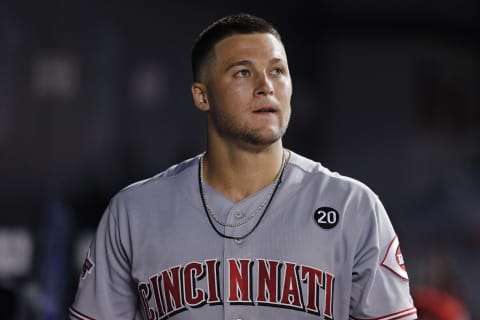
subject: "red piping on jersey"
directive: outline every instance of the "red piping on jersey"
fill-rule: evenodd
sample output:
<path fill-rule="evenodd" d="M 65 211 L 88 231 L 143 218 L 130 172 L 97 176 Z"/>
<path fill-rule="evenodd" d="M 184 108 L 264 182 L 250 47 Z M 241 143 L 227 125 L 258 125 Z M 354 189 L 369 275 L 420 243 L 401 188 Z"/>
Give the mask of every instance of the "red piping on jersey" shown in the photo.
<path fill-rule="evenodd" d="M 352 316 L 350 316 L 351 319 L 356 320 L 394 320 L 401 319 L 405 317 L 413 315 L 417 313 L 417 309 L 414 307 L 413 307 L 397 312 L 382 316 L 375 318 L 356 318 Z"/>
<path fill-rule="evenodd" d="M 69 314 L 75 318 L 81 320 L 95 320 L 97 319 L 88 316 L 80 312 L 74 308 L 72 307 L 70 307 L 69 310 Z"/>

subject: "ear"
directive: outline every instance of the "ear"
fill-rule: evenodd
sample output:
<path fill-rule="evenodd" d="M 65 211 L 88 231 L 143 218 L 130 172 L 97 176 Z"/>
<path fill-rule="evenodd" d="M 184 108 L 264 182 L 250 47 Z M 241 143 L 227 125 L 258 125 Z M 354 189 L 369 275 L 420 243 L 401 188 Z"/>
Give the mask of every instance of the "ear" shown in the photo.
<path fill-rule="evenodd" d="M 202 111 L 208 111 L 209 109 L 209 105 L 206 90 L 206 86 L 202 83 L 198 82 L 194 82 L 191 87 L 192 95 L 195 104 L 198 109 Z"/>

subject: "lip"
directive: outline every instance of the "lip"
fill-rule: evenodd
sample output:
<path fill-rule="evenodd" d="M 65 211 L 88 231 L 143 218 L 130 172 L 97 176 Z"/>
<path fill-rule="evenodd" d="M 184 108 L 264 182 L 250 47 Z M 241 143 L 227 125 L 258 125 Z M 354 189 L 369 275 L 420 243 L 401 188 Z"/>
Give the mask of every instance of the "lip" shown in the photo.
<path fill-rule="evenodd" d="M 273 105 L 267 105 L 263 106 L 257 107 L 251 112 L 258 114 L 269 113 L 275 113 L 278 111 L 278 107 L 277 107 Z"/>

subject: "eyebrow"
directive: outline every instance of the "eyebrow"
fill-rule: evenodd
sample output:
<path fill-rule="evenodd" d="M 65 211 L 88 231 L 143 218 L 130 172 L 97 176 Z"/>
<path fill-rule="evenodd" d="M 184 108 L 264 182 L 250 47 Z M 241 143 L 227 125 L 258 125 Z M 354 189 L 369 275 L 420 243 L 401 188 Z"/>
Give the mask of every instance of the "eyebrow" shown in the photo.
<path fill-rule="evenodd" d="M 249 60 L 239 60 L 241 61 L 236 61 L 232 63 L 229 64 L 225 69 L 226 72 L 234 67 L 239 66 L 251 66 L 253 63 Z"/>
<path fill-rule="evenodd" d="M 240 61 L 236 61 L 226 66 L 225 71 L 227 71 L 236 66 L 249 66 L 253 65 L 253 62 L 249 60 L 238 60 Z M 269 64 L 275 64 L 281 62 L 285 62 L 284 59 L 278 58 L 272 58 L 269 62 Z"/>

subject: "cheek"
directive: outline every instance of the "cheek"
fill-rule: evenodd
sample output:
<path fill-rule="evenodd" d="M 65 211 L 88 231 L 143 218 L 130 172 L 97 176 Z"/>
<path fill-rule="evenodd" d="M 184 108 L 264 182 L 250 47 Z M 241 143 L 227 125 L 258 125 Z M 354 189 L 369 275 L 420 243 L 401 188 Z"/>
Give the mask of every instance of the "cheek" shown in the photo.
<path fill-rule="evenodd" d="M 225 84 L 218 85 L 212 88 L 211 94 L 215 101 L 226 107 L 229 105 L 233 105 L 237 104 L 241 101 L 246 98 L 247 91 L 245 87 L 232 84 L 225 83 Z"/>
<path fill-rule="evenodd" d="M 286 86 L 286 91 L 288 92 L 288 96 L 291 97 L 292 95 L 293 90 L 292 85 L 292 83 L 290 79 L 289 78 L 287 82 L 286 80 L 285 88 Z"/>
<path fill-rule="evenodd" d="M 231 97 L 235 97 L 236 99 L 247 98 L 245 97 L 250 97 L 252 90 L 250 87 L 243 85 L 231 85 L 233 86 L 228 86 L 226 89 L 226 93 Z"/>
<path fill-rule="evenodd" d="M 286 79 L 283 81 L 279 82 L 279 84 L 277 90 L 277 91 L 282 98 L 283 99 L 290 99 L 292 95 L 292 85 L 290 80 Z"/>
<path fill-rule="evenodd" d="M 283 118 L 284 124 L 288 124 L 290 120 L 291 114 L 291 110 L 290 103 L 288 103 L 288 108 L 284 111 L 283 116 Z"/>
<path fill-rule="evenodd" d="M 237 117 L 237 113 L 240 113 L 242 109 L 241 107 L 244 103 L 243 95 L 241 91 L 237 88 L 226 86 L 218 86 L 211 89 L 209 101 L 211 110 L 222 117 Z"/>

